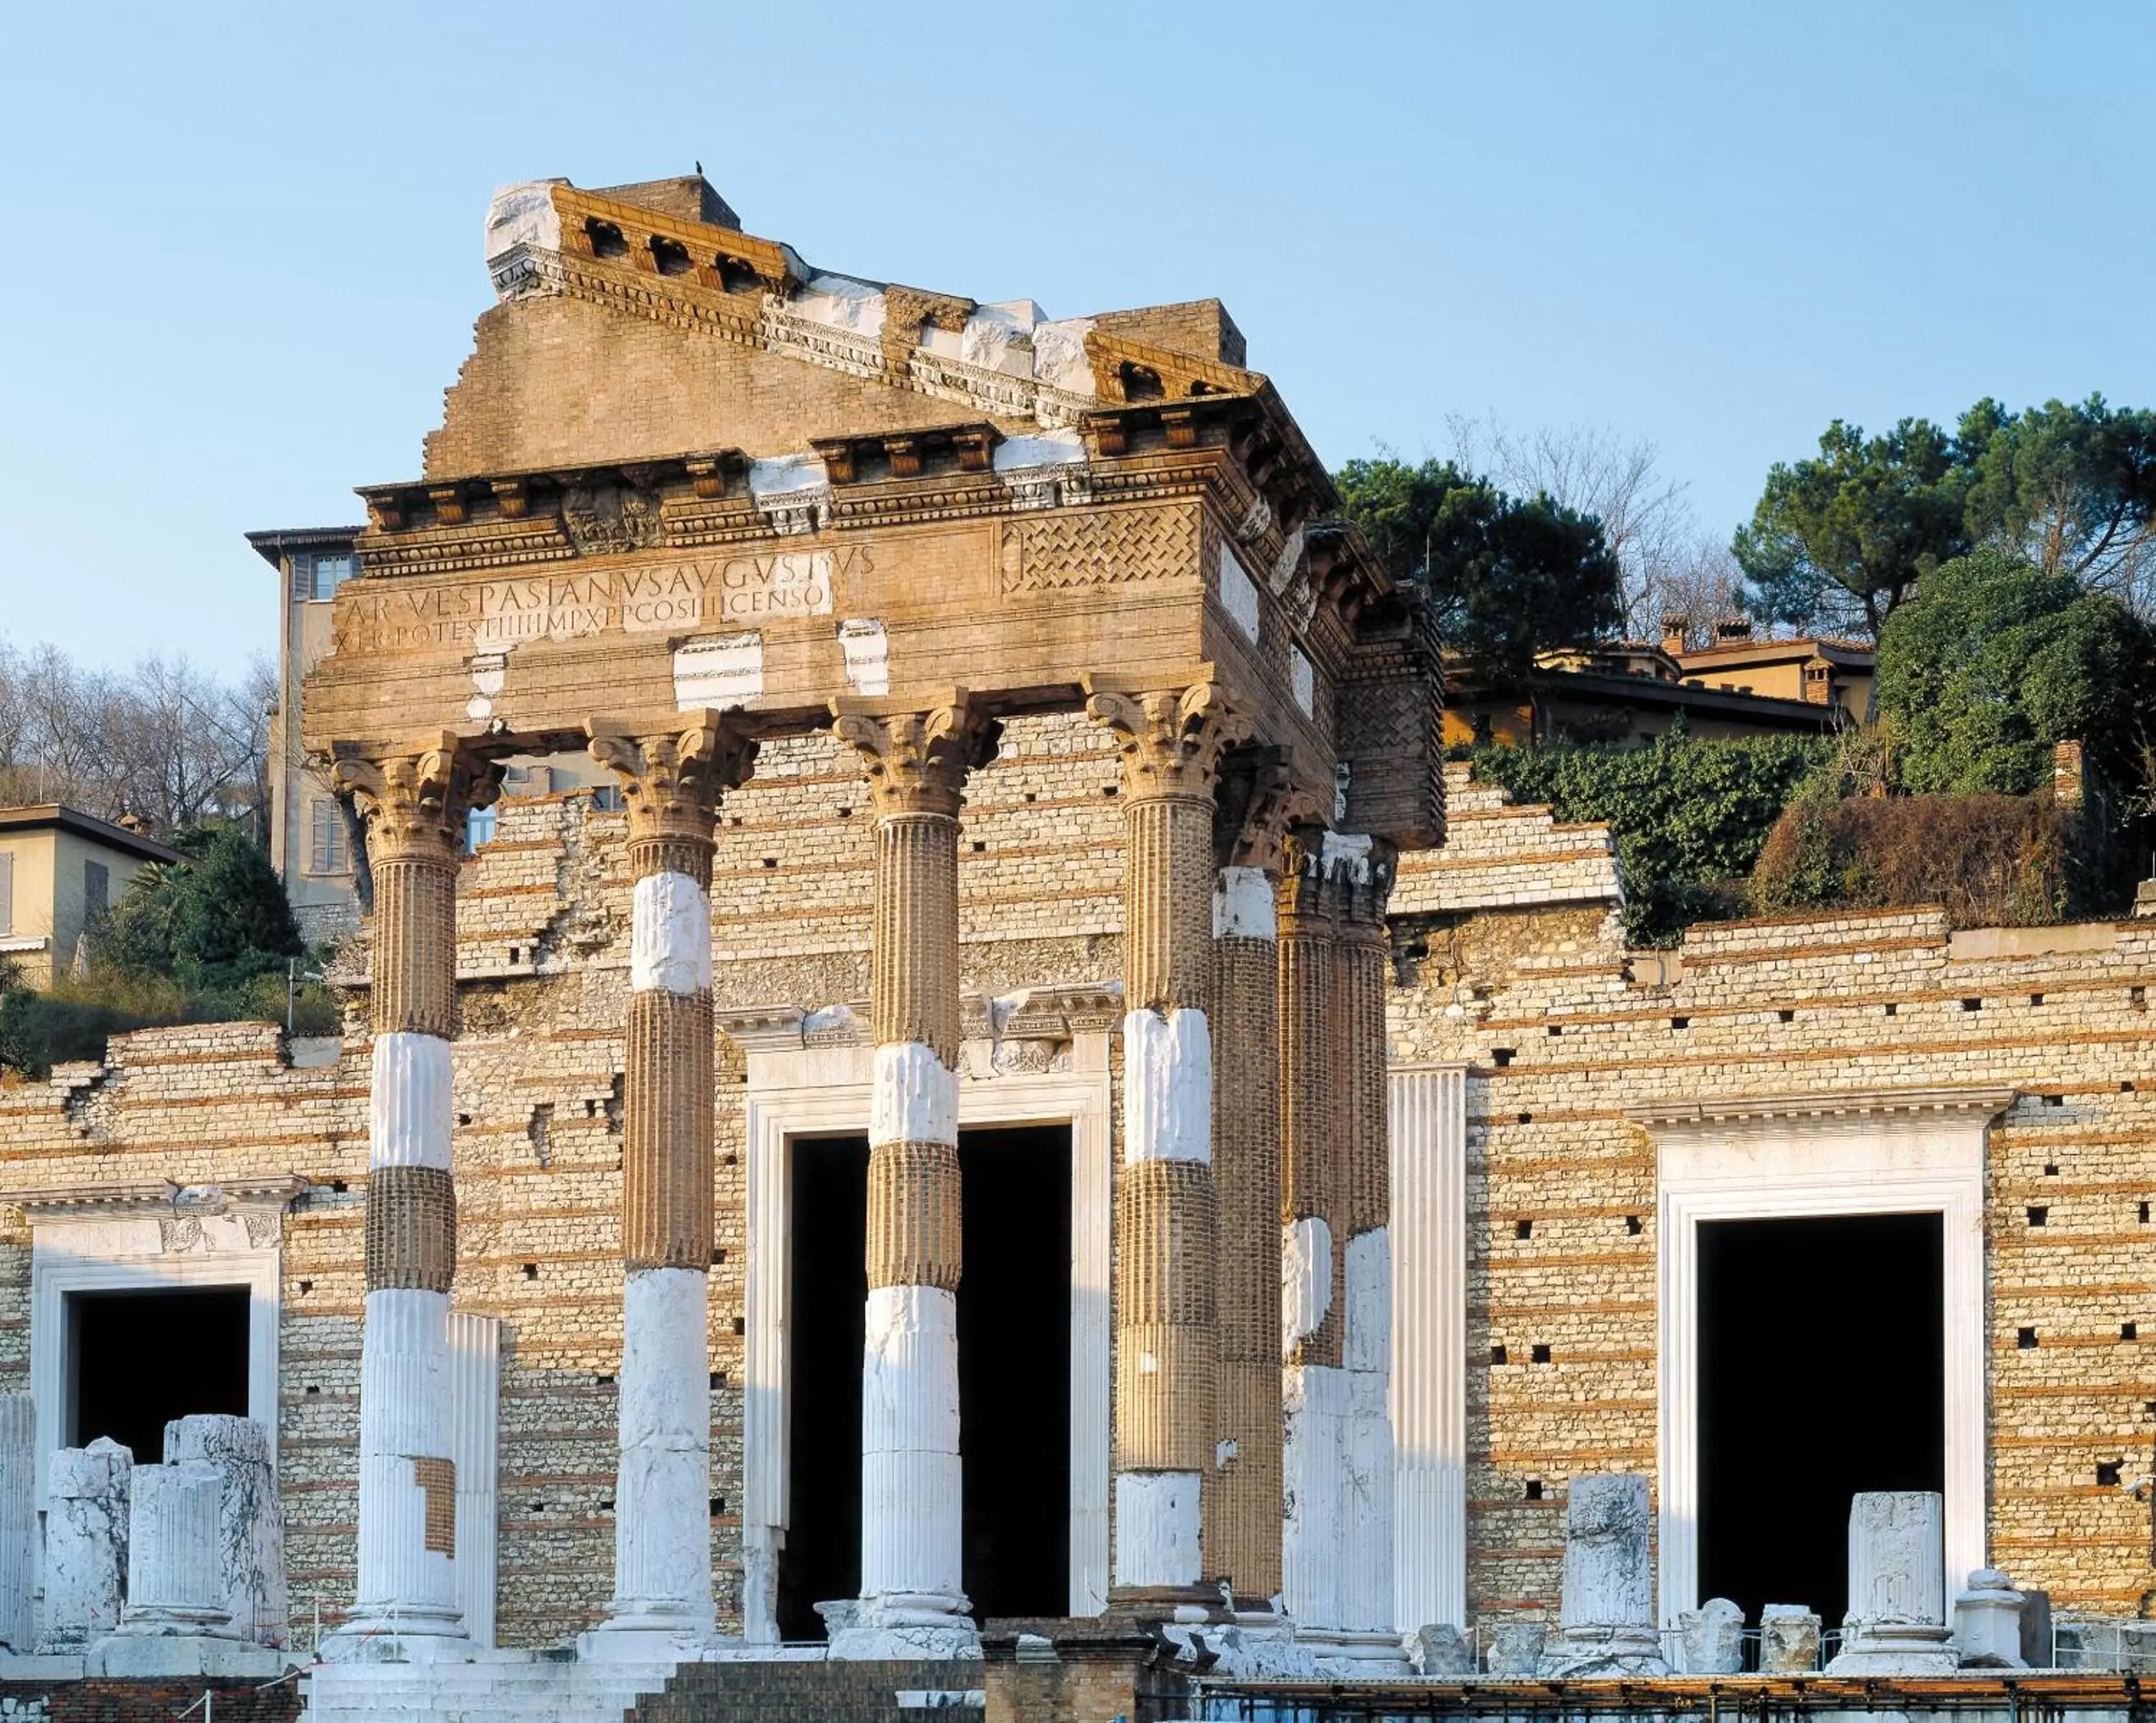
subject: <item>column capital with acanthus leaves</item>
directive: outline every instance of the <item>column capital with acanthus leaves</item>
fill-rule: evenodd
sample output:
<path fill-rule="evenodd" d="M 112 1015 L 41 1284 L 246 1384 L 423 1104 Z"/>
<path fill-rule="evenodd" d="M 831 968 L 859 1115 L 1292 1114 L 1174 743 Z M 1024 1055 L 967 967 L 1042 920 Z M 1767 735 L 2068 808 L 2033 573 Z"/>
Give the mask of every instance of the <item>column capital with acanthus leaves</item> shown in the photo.
<path fill-rule="evenodd" d="M 454 867 L 464 854 L 467 812 L 492 804 L 501 792 L 501 766 L 450 731 L 443 731 L 413 741 L 375 746 L 338 744 L 332 748 L 332 780 L 336 788 L 353 794 L 363 818 L 371 861 L 429 860 Z"/>
<path fill-rule="evenodd" d="M 591 718 L 586 723 L 591 756 L 621 778 L 631 844 L 680 843 L 710 848 L 720 803 L 726 793 L 746 781 L 752 769 L 758 743 L 726 715 L 709 710 L 660 715 L 646 720 Z"/>
<path fill-rule="evenodd" d="M 1111 731 L 1121 758 L 1125 792 L 1132 800 L 1161 797 L 1212 798 L 1224 753 L 1253 733 L 1249 719 L 1234 710 L 1220 686 L 1206 674 L 1180 685 L 1138 690 L 1117 687 L 1109 677 L 1086 677 L 1087 715 Z"/>
<path fill-rule="evenodd" d="M 957 816 L 966 776 L 993 757 L 1001 725 L 974 702 L 967 690 L 945 689 L 923 706 L 887 699 L 841 699 L 832 702 L 833 731 L 858 754 L 865 766 L 873 805 L 879 818 L 905 815 Z"/>

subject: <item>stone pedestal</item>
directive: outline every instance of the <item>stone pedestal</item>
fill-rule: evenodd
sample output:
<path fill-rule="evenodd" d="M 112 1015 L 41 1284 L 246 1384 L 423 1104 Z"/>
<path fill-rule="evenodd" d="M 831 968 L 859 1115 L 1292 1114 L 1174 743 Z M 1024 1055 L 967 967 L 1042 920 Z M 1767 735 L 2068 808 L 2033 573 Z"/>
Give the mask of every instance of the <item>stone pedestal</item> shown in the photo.
<path fill-rule="evenodd" d="M 1568 1486 L 1561 1636 L 1543 1656 L 1541 1673 L 1559 1678 L 1667 1674 L 1654 1614 L 1650 1479 L 1640 1474 L 1606 1474 L 1576 1476 Z"/>
<path fill-rule="evenodd" d="M 116 1631 L 121 1623 L 129 1544 L 129 1507 L 133 1460 L 128 1449 L 102 1437 L 85 1449 L 60 1449 L 49 1460 L 44 1556 L 43 1624 L 37 1647 L 41 1654 L 79 1654 L 97 1638 Z"/>
<path fill-rule="evenodd" d="M 1822 1623 L 1820 1615 L 1801 1605 L 1769 1604 L 1763 1606 L 1761 1620 L 1761 1672 L 1768 1674 L 1810 1672 L 1818 1669 L 1820 1659 Z"/>
<path fill-rule="evenodd" d="M 1744 1615 L 1741 1608 L 1726 1598 L 1713 1598 L 1695 1611 L 1681 1612 L 1676 1618 L 1680 1638 L 1680 1673 L 1689 1675 L 1737 1674 L 1742 1670 Z"/>
<path fill-rule="evenodd" d="M 221 1480 L 216 1554 L 222 1598 L 236 1638 L 274 1648 L 285 1644 L 287 1608 L 281 1515 L 268 1432 L 252 1418 L 223 1415 L 189 1415 L 167 1425 L 164 1458 L 167 1465 L 200 1465 L 216 1471 Z"/>
<path fill-rule="evenodd" d="M 37 1577 L 36 1550 L 37 1505 L 35 1498 L 35 1416 L 33 1398 L 26 1394 L 0 1395 L 0 1648 L 19 1657 L 34 1650 L 34 1595 Z"/>
<path fill-rule="evenodd" d="M 127 1594 L 120 1633 L 123 1635 L 232 1637 L 219 1558 L 219 1519 L 223 1479 L 216 1468 L 195 1464 L 136 1466 L 131 1479 Z"/>
<path fill-rule="evenodd" d="M 1849 1606 L 1842 1652 L 1828 1666 L 1828 1673 L 1840 1675 L 1892 1674 L 1925 1675 L 1950 1672 L 1958 1665 L 1947 1626 L 1943 1556 L 1943 1498 L 1935 1492 L 1871 1492 L 1854 1496 L 1849 1525 Z"/>
<path fill-rule="evenodd" d="M 1953 1638 L 1964 1668 L 2006 1669 L 2027 1667 L 2022 1651 L 2023 1599 L 2004 1572 L 1992 1569 L 1977 1569 L 1968 1575 L 1968 1587 L 1954 1600 Z"/>

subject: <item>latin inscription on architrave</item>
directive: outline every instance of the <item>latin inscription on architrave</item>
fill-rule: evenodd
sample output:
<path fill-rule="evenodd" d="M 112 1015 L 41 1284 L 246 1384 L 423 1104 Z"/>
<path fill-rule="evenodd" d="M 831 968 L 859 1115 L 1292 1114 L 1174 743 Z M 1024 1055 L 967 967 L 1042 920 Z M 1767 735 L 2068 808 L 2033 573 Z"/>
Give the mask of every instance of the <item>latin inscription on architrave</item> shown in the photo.
<path fill-rule="evenodd" d="M 870 546 L 851 546 L 834 550 L 782 551 L 693 559 L 612 569 L 424 585 L 401 582 L 354 582 L 339 593 L 335 616 L 335 653 L 367 653 L 429 648 L 497 649 L 530 640 L 573 638 L 612 633 L 665 633 L 830 615 L 838 582 L 862 578 L 875 571 Z"/>

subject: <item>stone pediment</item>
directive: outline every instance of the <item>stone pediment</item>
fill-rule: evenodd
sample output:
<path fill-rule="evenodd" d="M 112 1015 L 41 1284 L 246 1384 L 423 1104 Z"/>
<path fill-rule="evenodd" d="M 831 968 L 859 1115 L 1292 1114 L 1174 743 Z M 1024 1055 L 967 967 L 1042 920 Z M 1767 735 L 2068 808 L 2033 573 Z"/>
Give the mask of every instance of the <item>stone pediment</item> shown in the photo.
<path fill-rule="evenodd" d="M 591 715 L 736 709 L 766 736 L 822 726 L 834 700 L 961 687 L 994 714 L 1076 708 L 1089 677 L 1168 687 L 1211 679 L 1300 783 L 1348 824 L 1411 844 L 1435 842 L 1441 819 L 1437 650 L 1424 616 L 1337 515 L 1331 481 L 1267 380 L 1241 366 L 1241 338 L 1214 301 L 1054 320 L 1029 300 L 995 304 L 815 269 L 781 243 L 666 208 L 543 182 L 501 192 L 490 211 L 487 258 L 497 294 L 417 482 L 367 487 L 362 573 L 336 594 L 331 649 L 309 676 L 305 746 L 320 756 L 449 728 L 501 751 L 577 746 Z"/>

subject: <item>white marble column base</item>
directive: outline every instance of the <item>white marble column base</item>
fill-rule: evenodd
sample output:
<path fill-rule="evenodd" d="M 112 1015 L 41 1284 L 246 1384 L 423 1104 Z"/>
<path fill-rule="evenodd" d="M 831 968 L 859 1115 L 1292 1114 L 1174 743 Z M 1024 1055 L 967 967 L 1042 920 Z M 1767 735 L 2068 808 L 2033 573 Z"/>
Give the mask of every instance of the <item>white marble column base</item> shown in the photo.
<path fill-rule="evenodd" d="M 1825 1673 L 1830 1675 L 1926 1675 L 1954 1673 L 1960 1662 L 1944 1624 L 1870 1623 L 1852 1632 L 1843 1651 L 1827 1664 Z"/>
<path fill-rule="evenodd" d="M 895 1661 L 917 1660 L 980 1660 L 982 1653 L 978 1632 L 971 1621 L 963 1617 L 945 1617 L 942 1624 L 932 1624 L 926 1619 L 916 1623 L 880 1624 L 864 1620 L 831 1634 L 828 1654 L 834 1660 Z M 870 1604 L 864 1601 L 863 1615 L 870 1613 Z"/>

